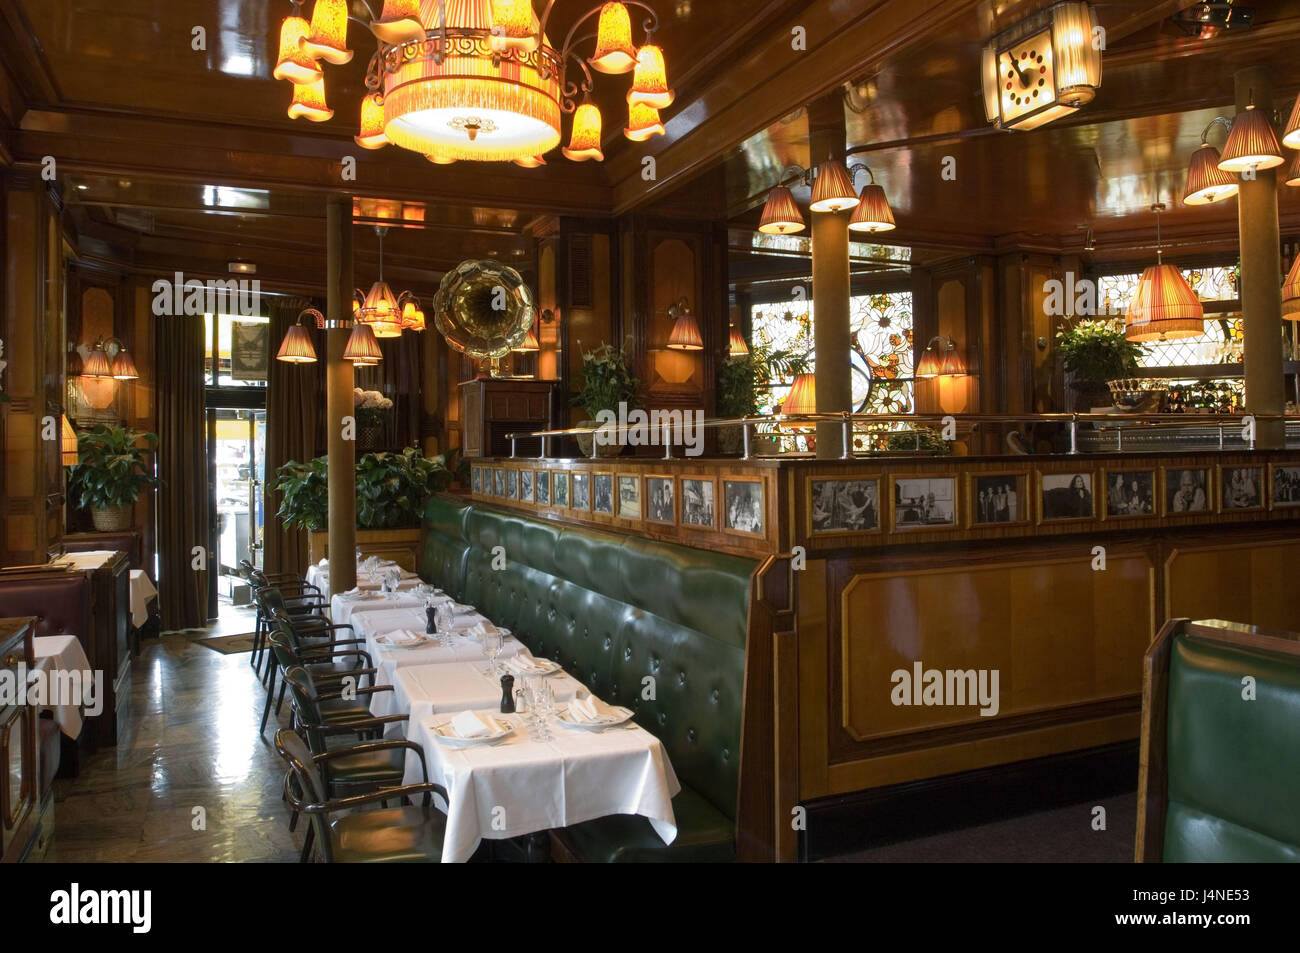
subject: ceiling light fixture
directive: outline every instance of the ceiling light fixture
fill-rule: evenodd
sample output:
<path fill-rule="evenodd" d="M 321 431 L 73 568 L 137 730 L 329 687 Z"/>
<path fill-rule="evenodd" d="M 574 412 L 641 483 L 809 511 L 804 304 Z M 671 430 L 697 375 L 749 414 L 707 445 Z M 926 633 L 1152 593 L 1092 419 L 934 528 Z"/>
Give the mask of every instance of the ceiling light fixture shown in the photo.
<path fill-rule="evenodd" d="M 553 45 L 545 31 L 556 0 L 548 0 L 539 19 L 530 0 L 386 0 L 381 16 L 366 24 L 378 43 L 366 69 L 359 144 L 368 149 L 390 144 L 425 155 L 441 165 L 456 161 L 510 161 L 529 168 L 544 164 L 543 156 L 561 144 L 563 114 L 575 115 L 575 139 L 584 145 L 564 151 L 578 161 L 601 157 L 598 143 L 590 144 L 591 115 L 577 116 L 595 86 L 591 69 L 608 74 L 636 73 L 629 94 L 628 138 L 638 142 L 666 132 L 657 111 L 672 104 L 662 49 L 652 42 L 660 21 L 653 7 L 639 0 L 626 0 L 594 6 L 576 20 L 562 45 Z M 275 74 L 296 84 L 290 115 L 323 122 L 331 117 L 317 60 L 345 64 L 353 55 L 346 48 L 346 0 L 316 0 L 310 24 L 296 13 L 281 28 L 281 57 Z M 647 12 L 640 26 L 646 40 L 639 49 L 633 42 L 632 6 Z M 589 58 L 578 51 L 590 40 L 596 41 Z M 598 18 L 595 34 L 581 30 L 594 18 Z"/>
<path fill-rule="evenodd" d="M 1131 341 L 1165 341 L 1204 334 L 1204 311 L 1203 306 L 1176 266 L 1163 263 L 1160 233 L 1160 215 L 1165 209 L 1163 202 L 1151 206 L 1157 221 L 1157 264 L 1146 268 L 1132 297 L 1126 318 L 1126 338 Z"/>
<path fill-rule="evenodd" d="M 376 338 L 399 338 L 404 330 L 423 331 L 425 327 L 424 316 L 417 297 L 408 290 L 396 296 L 383 278 L 383 242 L 389 226 L 375 225 L 375 232 L 379 239 L 379 275 L 369 292 L 364 294 L 357 288 L 354 300 L 354 319 L 359 323 L 368 325 Z"/>

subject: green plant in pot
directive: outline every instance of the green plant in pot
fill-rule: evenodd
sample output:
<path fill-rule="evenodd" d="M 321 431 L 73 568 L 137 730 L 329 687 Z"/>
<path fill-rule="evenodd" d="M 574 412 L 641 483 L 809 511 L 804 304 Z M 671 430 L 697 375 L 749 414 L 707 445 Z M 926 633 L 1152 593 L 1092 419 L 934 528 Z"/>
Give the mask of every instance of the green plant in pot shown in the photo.
<path fill-rule="evenodd" d="M 365 454 L 356 463 L 356 496 L 357 528 L 363 530 L 404 529 L 419 527 L 425 505 L 432 495 L 448 488 L 453 475 L 448 466 L 449 455 L 425 457 L 418 448 L 407 448 L 400 453 L 388 452 Z M 328 487 L 327 458 L 323 456 L 306 463 L 291 461 L 277 469 L 275 489 L 283 495 L 278 513 L 286 527 L 322 531 L 328 527 Z"/>
<path fill-rule="evenodd" d="M 790 379 L 808 371 L 808 363 L 806 357 L 782 350 L 773 350 L 763 345 L 753 345 L 747 354 L 730 357 L 719 365 L 717 384 L 717 410 L 719 418 L 730 419 L 755 416 L 759 413 L 763 396 L 773 380 Z M 743 446 L 743 435 L 741 426 L 719 428 L 718 439 L 721 452 L 729 454 L 741 453 Z"/>
<path fill-rule="evenodd" d="M 68 467 L 68 489 L 70 497 L 80 506 L 90 510 L 95 529 L 104 533 L 130 529 L 132 507 L 144 488 L 158 485 L 159 481 L 151 473 L 150 457 L 156 449 L 158 442 L 157 434 L 100 424 L 90 431 L 78 434 L 78 463 Z"/>
<path fill-rule="evenodd" d="M 1083 319 L 1058 332 L 1056 336 L 1057 348 L 1080 402 L 1085 409 L 1113 404 L 1108 382 L 1134 378 L 1146 351 L 1140 344 L 1127 340 L 1124 331 L 1123 318 L 1117 320 Z"/>
<path fill-rule="evenodd" d="M 625 404 L 629 411 L 637 408 L 639 381 L 632 375 L 625 352 L 607 343 L 591 351 L 583 351 L 583 386 L 570 402 L 581 409 L 588 418 L 575 425 L 580 428 L 594 428 L 598 426 L 597 415 L 602 411 L 611 411 L 617 416 L 620 404 Z M 588 457 L 610 457 L 620 455 L 623 442 L 603 444 L 592 435 L 576 437 L 581 451 Z"/>

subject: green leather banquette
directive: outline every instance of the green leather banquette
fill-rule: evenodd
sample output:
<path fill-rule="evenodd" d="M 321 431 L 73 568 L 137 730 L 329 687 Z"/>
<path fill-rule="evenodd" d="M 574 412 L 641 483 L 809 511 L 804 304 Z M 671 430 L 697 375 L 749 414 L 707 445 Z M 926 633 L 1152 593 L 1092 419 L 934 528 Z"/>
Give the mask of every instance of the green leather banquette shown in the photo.
<path fill-rule="evenodd" d="M 569 828 L 560 836 L 576 855 L 591 861 L 722 861 L 734 859 L 749 592 L 757 561 L 647 539 L 558 524 L 438 497 L 430 502 L 426 515 L 427 532 L 420 567 L 423 576 L 478 609 L 495 623 L 510 628 L 536 655 L 555 659 L 601 698 L 634 710 L 637 722 L 660 738 L 684 790 L 673 802 L 679 836 L 666 847 L 643 818 L 627 815 L 598 819 Z"/>
<path fill-rule="evenodd" d="M 1241 862 L 1300 862 L 1300 637 L 1226 622 L 1170 621 L 1148 651 L 1143 719 L 1143 767 L 1139 795 L 1138 860 Z"/>

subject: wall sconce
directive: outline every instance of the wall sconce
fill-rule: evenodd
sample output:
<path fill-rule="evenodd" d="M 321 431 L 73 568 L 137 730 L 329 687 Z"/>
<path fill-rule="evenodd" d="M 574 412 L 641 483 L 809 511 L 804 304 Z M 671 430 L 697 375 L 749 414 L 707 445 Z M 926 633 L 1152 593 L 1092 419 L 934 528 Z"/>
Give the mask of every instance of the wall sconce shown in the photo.
<path fill-rule="evenodd" d="M 101 339 L 96 342 L 90 355 L 85 362 L 80 375 L 84 377 L 122 381 L 139 379 L 138 371 L 124 344 L 117 338 Z"/>
<path fill-rule="evenodd" d="M 668 309 L 668 317 L 675 319 L 674 327 L 666 345 L 668 349 L 683 351 L 699 351 L 704 349 L 704 344 L 699 326 L 692 313 L 687 299 L 683 297 Z"/>
<path fill-rule="evenodd" d="M 747 356 L 750 352 L 746 341 L 739 329 L 732 325 L 730 328 L 729 351 L 729 357 L 740 357 Z"/>
<path fill-rule="evenodd" d="M 318 358 L 310 337 L 302 322 L 304 317 L 313 317 L 318 328 L 324 325 L 324 315 L 316 309 L 305 309 L 299 313 L 296 323 L 288 329 L 277 354 L 277 360 L 288 363 L 297 364 L 316 363 Z"/>
<path fill-rule="evenodd" d="M 1221 157 L 1218 149 L 1208 143 L 1208 134 L 1218 124 L 1231 131 L 1232 120 L 1223 117 L 1216 117 L 1205 128 L 1201 136 L 1201 144 L 1190 160 L 1183 200 L 1184 204 L 1194 206 L 1213 204 L 1230 198 L 1238 193 L 1239 186 L 1235 175 L 1220 168 Z"/>
<path fill-rule="evenodd" d="M 951 337 L 943 338 L 936 335 L 928 344 L 915 372 L 916 379 L 930 379 L 944 377 L 960 377 L 968 375 L 966 364 L 956 343 Z"/>

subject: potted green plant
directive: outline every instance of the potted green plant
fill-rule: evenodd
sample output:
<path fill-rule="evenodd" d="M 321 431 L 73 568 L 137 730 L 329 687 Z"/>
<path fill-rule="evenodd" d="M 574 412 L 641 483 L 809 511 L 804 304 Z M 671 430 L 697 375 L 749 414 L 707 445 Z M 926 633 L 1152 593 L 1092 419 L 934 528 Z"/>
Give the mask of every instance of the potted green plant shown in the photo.
<path fill-rule="evenodd" d="M 78 463 L 68 467 L 68 487 L 70 496 L 82 507 L 90 510 L 95 530 L 103 532 L 115 532 L 130 529 L 132 507 L 144 488 L 157 485 L 159 481 L 150 472 L 149 457 L 156 449 L 158 442 L 157 434 L 99 424 L 92 430 L 78 435 Z"/>
<path fill-rule="evenodd" d="M 1056 336 L 1057 348 L 1080 404 L 1086 408 L 1112 405 L 1109 381 L 1135 378 L 1146 349 L 1125 337 L 1123 320 L 1083 319 L 1058 332 Z"/>
<path fill-rule="evenodd" d="M 583 386 L 570 402 L 581 409 L 588 418 L 575 425 L 580 428 L 594 428 L 598 426 L 597 415 L 602 411 L 618 412 L 619 404 L 625 404 L 629 411 L 636 408 L 639 382 L 631 373 L 625 352 L 606 343 L 591 351 L 583 351 Z M 621 442 L 602 445 L 592 434 L 576 438 L 580 448 L 587 457 L 607 457 L 620 455 L 622 448 Z"/>
<path fill-rule="evenodd" d="M 763 345 L 753 345 L 747 354 L 730 357 L 719 365 L 717 384 L 717 413 L 720 418 L 729 419 L 754 416 L 759 413 L 763 395 L 773 380 L 789 379 L 808 371 L 808 363 L 806 357 L 781 350 L 774 351 Z M 729 454 L 739 453 L 743 447 L 743 434 L 740 426 L 718 428 L 719 451 Z"/>

